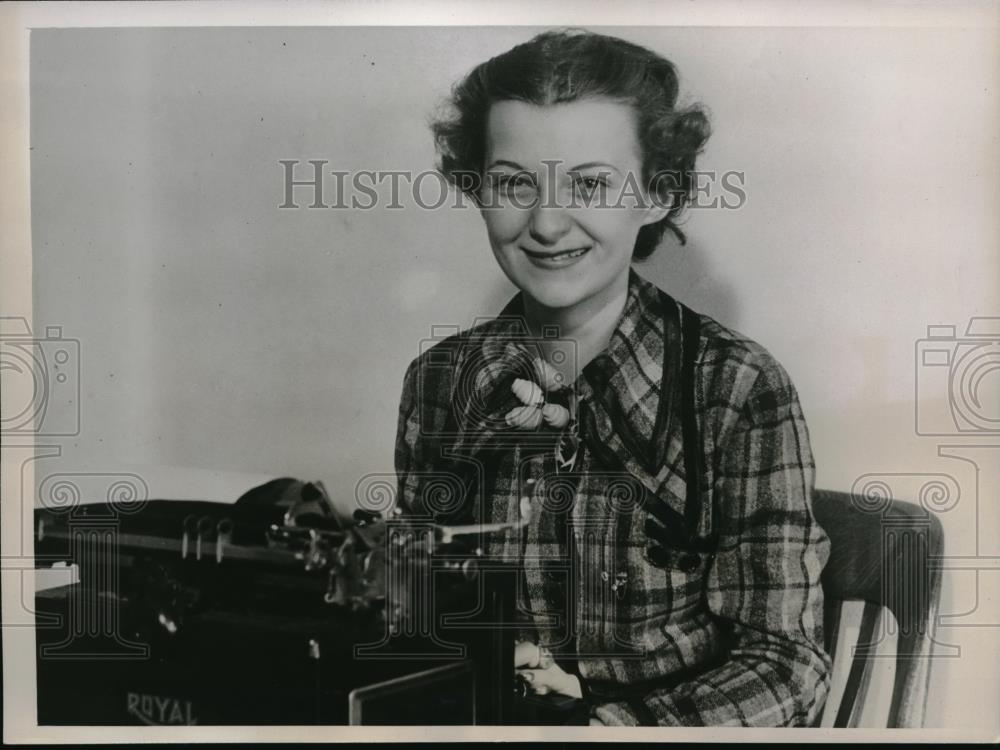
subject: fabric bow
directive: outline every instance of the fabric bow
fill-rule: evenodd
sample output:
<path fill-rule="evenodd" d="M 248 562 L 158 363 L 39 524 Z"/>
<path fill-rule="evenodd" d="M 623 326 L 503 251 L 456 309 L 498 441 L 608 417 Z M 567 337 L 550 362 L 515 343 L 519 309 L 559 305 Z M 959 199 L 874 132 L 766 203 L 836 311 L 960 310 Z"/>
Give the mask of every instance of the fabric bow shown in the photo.
<path fill-rule="evenodd" d="M 531 430 L 537 429 L 543 422 L 554 429 L 563 429 L 572 419 L 568 408 L 562 404 L 547 400 L 546 394 L 561 395 L 567 390 L 563 382 L 563 376 L 551 365 L 540 358 L 535 358 L 532 364 L 537 382 L 516 377 L 511 386 L 511 390 L 521 403 L 506 414 L 505 421 L 507 425 L 518 429 Z"/>

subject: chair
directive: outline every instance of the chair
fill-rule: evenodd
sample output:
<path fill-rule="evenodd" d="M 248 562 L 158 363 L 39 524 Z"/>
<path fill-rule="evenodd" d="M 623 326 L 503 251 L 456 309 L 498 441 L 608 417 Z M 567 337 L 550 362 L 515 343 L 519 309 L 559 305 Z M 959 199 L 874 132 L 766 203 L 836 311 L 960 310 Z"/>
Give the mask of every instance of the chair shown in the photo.
<path fill-rule="evenodd" d="M 926 703 L 934 629 L 940 595 L 941 568 L 930 563 L 943 554 L 943 532 L 939 519 L 919 505 L 886 498 L 858 496 L 841 492 L 818 490 L 813 495 L 815 517 L 831 539 L 831 554 L 823 574 L 825 647 L 835 661 L 838 649 L 854 647 L 842 698 L 837 705 L 828 704 L 816 725 L 829 725 L 828 713 L 835 710 L 834 727 L 858 727 L 876 660 L 876 626 L 886 609 L 894 616 L 897 628 L 895 671 L 887 727 L 922 727 Z M 844 603 L 853 601 L 864 602 L 857 641 L 845 643 Z M 833 679 L 835 685 L 845 677 L 835 671 Z"/>

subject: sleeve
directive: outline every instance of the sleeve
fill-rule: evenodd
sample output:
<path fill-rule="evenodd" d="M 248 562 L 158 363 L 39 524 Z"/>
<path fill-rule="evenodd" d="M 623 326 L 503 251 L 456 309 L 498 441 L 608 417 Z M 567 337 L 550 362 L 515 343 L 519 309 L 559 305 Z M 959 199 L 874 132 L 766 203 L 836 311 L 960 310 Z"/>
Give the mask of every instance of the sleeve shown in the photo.
<path fill-rule="evenodd" d="M 419 359 L 414 359 L 405 372 L 400 400 L 394 456 L 394 463 L 397 480 L 396 506 L 406 515 L 418 512 L 415 503 L 418 487 L 418 468 L 421 458 L 420 434 L 421 430 L 417 390 L 419 366 Z"/>
<path fill-rule="evenodd" d="M 467 493 L 462 473 L 449 464 L 444 451 L 445 437 L 454 433 L 455 426 L 450 419 L 451 401 L 452 365 L 457 355 L 450 340 L 445 340 L 412 361 L 405 372 L 399 406 L 394 457 L 397 492 L 394 504 L 406 515 L 426 517 L 435 515 L 451 505 L 451 499 L 457 504 Z"/>
<path fill-rule="evenodd" d="M 609 725 L 728 726 L 770 727 L 812 725 L 822 708 L 829 689 L 831 661 L 823 649 L 823 602 L 820 576 L 829 554 L 829 540 L 812 515 L 811 497 L 814 486 L 814 466 L 807 430 L 796 391 L 783 368 L 770 358 L 759 369 L 743 405 L 730 412 L 737 416 L 715 465 L 714 489 L 719 517 L 719 545 L 707 577 L 708 608 L 733 633 L 727 662 L 671 689 L 655 691 L 635 701 L 600 705 L 593 711 L 599 721 Z"/>

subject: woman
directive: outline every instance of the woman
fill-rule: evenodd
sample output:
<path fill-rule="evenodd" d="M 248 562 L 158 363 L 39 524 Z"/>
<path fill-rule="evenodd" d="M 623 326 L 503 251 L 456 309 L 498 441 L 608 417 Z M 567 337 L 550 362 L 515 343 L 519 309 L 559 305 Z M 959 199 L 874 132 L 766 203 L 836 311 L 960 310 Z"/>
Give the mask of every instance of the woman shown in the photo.
<path fill-rule="evenodd" d="M 583 32 L 549 32 L 477 66 L 453 91 L 454 114 L 434 124 L 442 174 L 478 202 L 496 262 L 520 291 L 498 318 L 442 342 L 412 362 L 405 377 L 396 450 L 402 508 L 414 513 L 528 524 L 484 539 L 487 554 L 519 562 L 523 569 L 522 618 L 514 665 L 531 692 L 583 698 L 593 725 L 776 726 L 813 724 L 827 696 L 830 662 L 822 647 L 822 593 L 819 582 L 829 543 L 811 513 L 814 463 L 797 395 L 785 371 L 762 346 L 679 303 L 633 272 L 631 262 L 649 257 L 667 231 L 684 242 L 675 222 L 691 195 L 695 157 L 708 137 L 707 117 L 697 108 L 677 109 L 678 81 L 671 62 L 621 39 Z M 446 507 L 427 487 L 443 475 L 462 480 L 461 504 Z"/>

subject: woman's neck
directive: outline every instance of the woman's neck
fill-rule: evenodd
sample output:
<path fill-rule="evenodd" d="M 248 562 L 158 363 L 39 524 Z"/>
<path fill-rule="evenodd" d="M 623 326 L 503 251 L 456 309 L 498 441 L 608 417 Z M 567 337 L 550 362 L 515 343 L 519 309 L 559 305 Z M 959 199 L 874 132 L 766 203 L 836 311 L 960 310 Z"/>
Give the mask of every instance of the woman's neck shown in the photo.
<path fill-rule="evenodd" d="M 567 308 L 550 308 L 539 304 L 528 296 L 524 294 L 524 312 L 532 334 L 539 337 L 546 352 L 547 359 L 552 360 L 549 350 L 559 347 L 558 343 L 547 346 L 541 333 L 544 327 L 553 326 L 557 327 L 559 339 L 575 343 L 575 362 L 566 362 L 564 366 L 557 366 L 571 383 L 578 377 L 584 366 L 606 349 L 622 315 L 628 295 L 628 269 L 620 278 L 600 292 Z"/>

